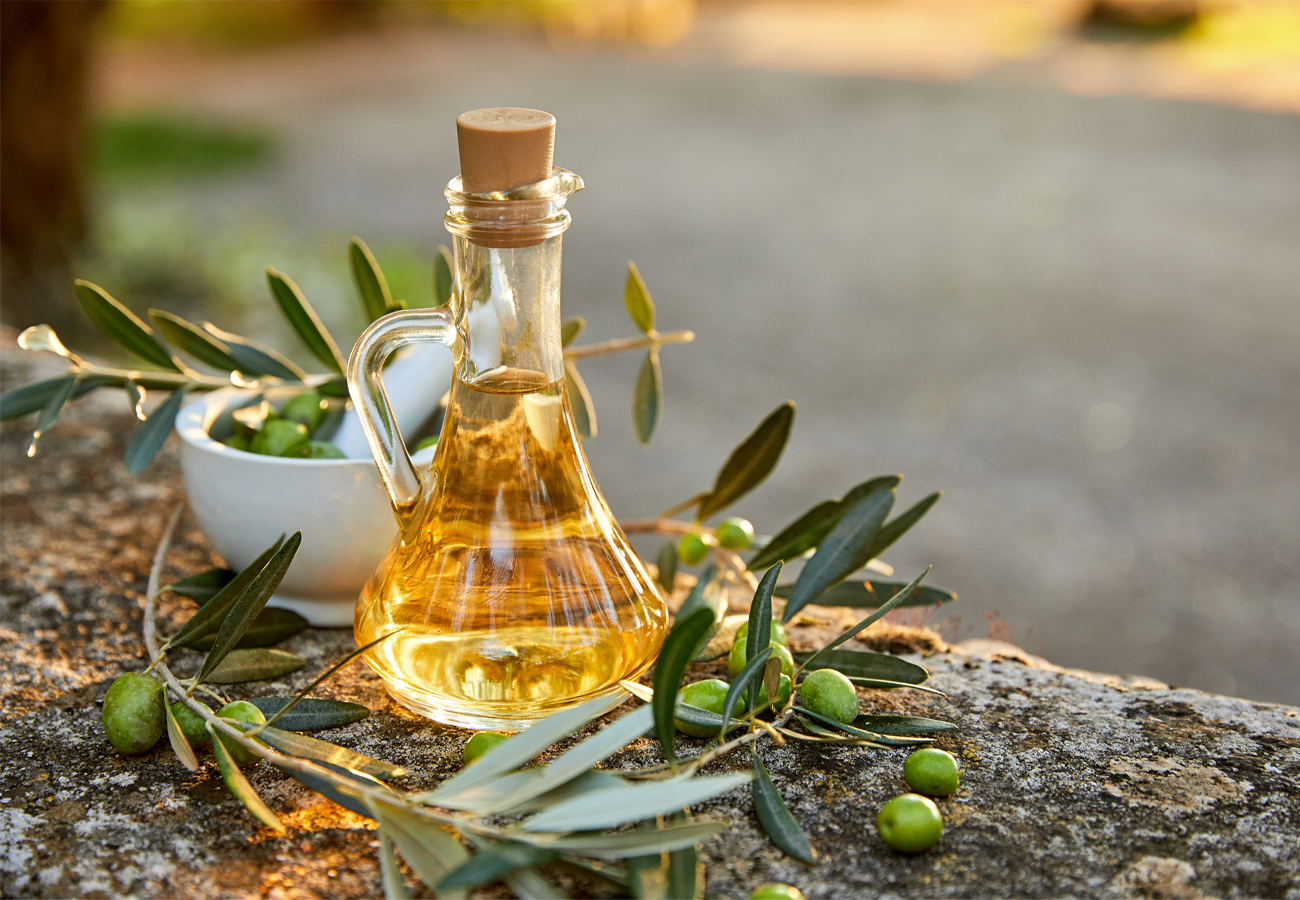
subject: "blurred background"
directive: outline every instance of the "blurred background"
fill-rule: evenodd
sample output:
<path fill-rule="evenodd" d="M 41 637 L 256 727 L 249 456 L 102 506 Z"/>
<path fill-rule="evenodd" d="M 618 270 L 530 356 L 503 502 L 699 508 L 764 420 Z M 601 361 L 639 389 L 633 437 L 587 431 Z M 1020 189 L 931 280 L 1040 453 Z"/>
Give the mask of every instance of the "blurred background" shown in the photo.
<path fill-rule="evenodd" d="M 1003 636 L 1062 665 L 1151 676 L 1209 691 L 1300 705 L 1300 3 L 1169 0 L 726 2 L 702 0 L 405 0 L 128 0 L 45 2 L 0 3 L 2 313 L 8 327 L 51 322 L 74 348 L 93 346 L 71 294 L 71 273 L 97 282 L 139 313 L 156 306 L 261 339 L 310 363 L 269 302 L 262 268 L 270 263 L 295 278 L 341 342 L 362 330 L 343 251 L 352 233 L 372 245 L 397 295 L 427 303 L 449 179 L 458 172 L 454 116 L 481 106 L 535 106 L 558 116 L 556 162 L 586 179 L 565 244 L 564 313 L 587 318 L 586 341 L 632 334 L 621 300 L 627 262 L 635 259 L 658 305 L 660 329 L 693 328 L 697 342 L 664 349 L 665 408 L 650 448 L 637 445 L 628 408 L 640 358 L 611 356 L 583 363 L 601 425 L 586 451 L 617 516 L 641 519 L 708 487 L 727 453 L 780 401 L 799 404 L 794 433 L 777 472 L 735 510 L 770 534 L 812 505 L 876 474 L 901 471 L 900 509 L 941 487 L 946 497 L 887 557 L 903 577 L 935 564 L 931 580 L 962 595 L 929 619 L 948 639 Z"/>

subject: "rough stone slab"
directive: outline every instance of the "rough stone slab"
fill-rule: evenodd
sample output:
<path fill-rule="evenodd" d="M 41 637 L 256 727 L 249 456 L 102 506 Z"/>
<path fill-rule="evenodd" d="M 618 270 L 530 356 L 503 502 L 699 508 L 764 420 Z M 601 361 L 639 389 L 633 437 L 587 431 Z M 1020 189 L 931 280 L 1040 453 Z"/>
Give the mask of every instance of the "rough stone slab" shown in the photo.
<path fill-rule="evenodd" d="M 954 721 L 959 730 L 938 739 L 964 766 L 962 790 L 941 803 L 947 831 L 939 848 L 915 858 L 892 853 L 874 835 L 878 807 L 904 789 L 900 768 L 907 751 L 826 750 L 794 744 L 764 750 L 768 768 L 821 855 L 814 868 L 784 858 L 762 837 L 745 788 L 700 808 L 733 826 L 705 845 L 710 895 L 740 898 L 765 880 L 796 883 L 808 897 L 931 896 L 1300 897 L 1300 709 L 1172 689 L 1153 681 L 1060 669 L 1008 645 L 981 641 L 949 648 L 930 633 L 896 627 L 868 632 L 868 646 L 927 651 L 908 655 L 929 668 L 947 699 L 917 692 L 862 692 L 864 710 L 918 714 Z M 258 826 L 227 793 L 208 754 L 199 773 L 185 772 L 164 744 L 133 760 L 113 754 L 100 729 L 98 702 L 118 672 L 144 668 L 139 622 L 150 557 L 167 513 L 183 495 L 170 449 L 144 477 L 128 479 L 119 463 L 127 435 L 120 409 L 95 401 L 73 408 L 36 459 L 25 459 L 26 435 L 20 427 L 0 430 L 3 557 L 0 563 L 0 625 L 7 650 L 0 659 L 0 893 L 6 896 L 273 897 L 374 896 L 382 892 L 371 827 L 264 764 L 249 776 L 290 830 L 283 839 Z M 458 768 L 464 733 L 418 720 L 388 701 L 374 675 L 355 664 L 320 692 L 372 706 L 370 719 L 321 736 L 409 768 L 408 787 L 432 786 Z M 302 685 L 352 646 L 347 631 L 307 631 L 285 645 L 310 663 L 288 680 L 238 687 L 235 696 L 287 693 Z M 169 561 L 178 575 L 213 563 L 199 530 L 188 524 Z M 810 609 L 790 639 L 808 647 L 843 625 L 847 611 Z M 611 762 L 635 766 L 655 761 L 654 743 L 644 739 Z M 719 770 L 745 767 L 744 756 L 721 761 Z M 180 672 L 198 663 L 196 654 L 176 658 Z"/>

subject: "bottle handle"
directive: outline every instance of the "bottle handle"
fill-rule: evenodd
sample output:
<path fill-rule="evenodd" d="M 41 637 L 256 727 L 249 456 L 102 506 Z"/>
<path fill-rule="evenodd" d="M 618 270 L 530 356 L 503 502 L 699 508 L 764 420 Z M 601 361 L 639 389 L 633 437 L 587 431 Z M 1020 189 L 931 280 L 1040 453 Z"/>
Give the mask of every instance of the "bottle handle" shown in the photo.
<path fill-rule="evenodd" d="M 347 378 L 349 392 L 383 482 L 399 520 L 407 517 L 420 497 L 420 480 L 398 428 L 382 379 L 383 366 L 391 354 L 408 345 L 416 343 L 440 343 L 450 348 L 459 363 L 459 338 L 450 306 L 396 311 L 376 319 L 357 341 L 349 358 Z"/>

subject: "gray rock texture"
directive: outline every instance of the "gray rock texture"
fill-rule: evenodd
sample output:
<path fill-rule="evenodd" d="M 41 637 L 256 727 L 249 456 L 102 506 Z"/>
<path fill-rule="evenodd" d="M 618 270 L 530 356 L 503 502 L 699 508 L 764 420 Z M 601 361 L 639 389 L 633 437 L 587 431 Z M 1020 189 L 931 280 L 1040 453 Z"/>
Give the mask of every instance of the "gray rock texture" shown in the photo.
<path fill-rule="evenodd" d="M 697 810 L 729 821 L 730 830 L 704 844 L 710 896 L 742 897 L 763 881 L 797 884 L 809 898 L 1026 896 L 1189 897 L 1300 897 L 1300 709 L 1170 688 L 1151 679 L 1104 676 L 1056 667 L 1009 644 L 985 641 L 949 646 L 930 631 L 895 625 L 865 632 L 867 646 L 902 652 L 929 668 L 946 698 L 917 692 L 862 692 L 863 709 L 920 714 L 952 721 L 959 727 L 939 740 L 963 765 L 962 789 L 940 804 L 947 830 L 938 848 L 917 857 L 893 853 L 874 835 L 874 815 L 886 800 L 905 789 L 900 771 L 906 752 L 766 745 L 763 756 L 794 814 L 810 834 L 821 858 L 812 868 L 782 857 L 762 836 L 745 788 Z M 0 894 L 17 897 L 356 897 L 382 894 L 372 826 L 263 764 L 250 772 L 252 782 L 290 829 L 284 838 L 258 826 L 226 791 L 209 754 L 197 774 L 183 770 L 164 743 L 140 758 L 118 757 L 103 737 L 98 704 L 115 675 L 146 665 L 139 629 L 149 563 L 165 518 L 183 494 L 170 448 L 143 477 L 127 478 L 120 463 L 128 421 L 115 406 L 93 401 L 74 408 L 35 459 L 25 460 L 26 436 L 18 427 L 0 432 L 4 555 L 0 567 L 0 704 Z M 465 733 L 419 720 L 387 700 L 375 675 L 355 664 L 319 692 L 363 703 L 375 710 L 367 720 L 320 736 L 409 768 L 403 787 L 430 787 L 457 770 Z M 287 680 L 235 688 L 236 695 L 282 694 L 305 684 L 352 645 L 347 631 L 307 631 L 286 645 L 309 663 Z M 813 646 L 852 621 L 848 611 L 811 607 L 790 634 L 795 648 Z M 196 571 L 214 562 L 197 528 L 186 524 L 169 559 L 172 574 Z M 654 744 L 643 739 L 611 762 L 633 765 L 655 761 Z M 745 766 L 743 754 L 717 763 L 720 770 Z M 184 614 L 184 605 L 167 601 L 164 616 Z M 182 673 L 198 658 L 176 658 Z M 501 896 L 499 884 L 479 894 Z"/>

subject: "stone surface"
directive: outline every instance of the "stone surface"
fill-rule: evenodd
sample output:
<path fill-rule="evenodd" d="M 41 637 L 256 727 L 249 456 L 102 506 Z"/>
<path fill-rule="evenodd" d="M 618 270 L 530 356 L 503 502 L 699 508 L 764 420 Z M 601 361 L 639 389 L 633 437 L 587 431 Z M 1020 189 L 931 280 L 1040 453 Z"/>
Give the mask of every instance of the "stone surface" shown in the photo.
<path fill-rule="evenodd" d="M 954 722 L 959 729 L 938 739 L 963 765 L 961 791 L 940 803 L 947 830 L 938 848 L 914 858 L 889 851 L 874 834 L 874 816 L 883 802 L 903 790 L 903 750 L 822 749 L 795 743 L 763 749 L 765 764 L 821 855 L 813 868 L 784 858 L 762 835 L 745 788 L 697 810 L 727 820 L 732 828 L 704 845 L 710 896 L 741 897 L 766 880 L 798 884 L 808 897 L 899 896 L 1300 897 L 1300 710 L 1171 688 L 1149 679 L 1101 676 L 1051 665 L 1011 645 L 983 640 L 950 647 L 931 632 L 895 625 L 866 632 L 869 646 L 900 651 L 929 668 L 946 698 L 918 692 L 861 692 L 865 710 L 921 714 Z M 265 764 L 249 772 L 252 782 L 290 830 L 283 839 L 256 824 L 225 789 L 208 753 L 194 775 L 182 768 L 164 743 L 138 759 L 117 756 L 102 735 L 98 704 L 116 674 L 145 667 L 140 625 L 148 566 L 164 520 L 182 496 L 171 446 L 145 475 L 131 480 L 119 464 L 129 424 L 118 405 L 95 399 L 74 407 L 35 459 L 25 459 L 26 435 L 18 426 L 0 431 L 3 560 L 0 565 L 0 628 L 8 650 L 0 659 L 0 894 L 5 896 L 274 897 L 377 896 L 383 891 L 369 822 L 326 801 Z M 430 787 L 457 770 L 465 733 L 419 720 L 387 700 L 374 674 L 355 664 L 319 691 L 373 708 L 368 720 L 320 736 L 409 768 L 403 787 Z M 303 685 L 352 646 L 348 631 L 307 631 L 285 645 L 309 661 L 290 679 L 232 689 L 234 696 L 286 693 Z M 811 608 L 791 634 L 794 646 L 811 647 L 851 621 L 850 611 Z M 214 562 L 198 530 L 188 523 L 168 560 L 173 575 L 196 571 Z M 641 766 L 657 759 L 654 743 L 643 738 L 611 762 Z M 717 764 L 719 771 L 745 766 L 740 754 Z M 186 673 L 199 657 L 180 655 L 175 668 Z M 184 603 L 167 603 L 165 616 L 184 614 Z M 722 670 L 716 663 L 697 668 L 701 678 Z M 480 896 L 502 896 L 499 884 Z"/>

